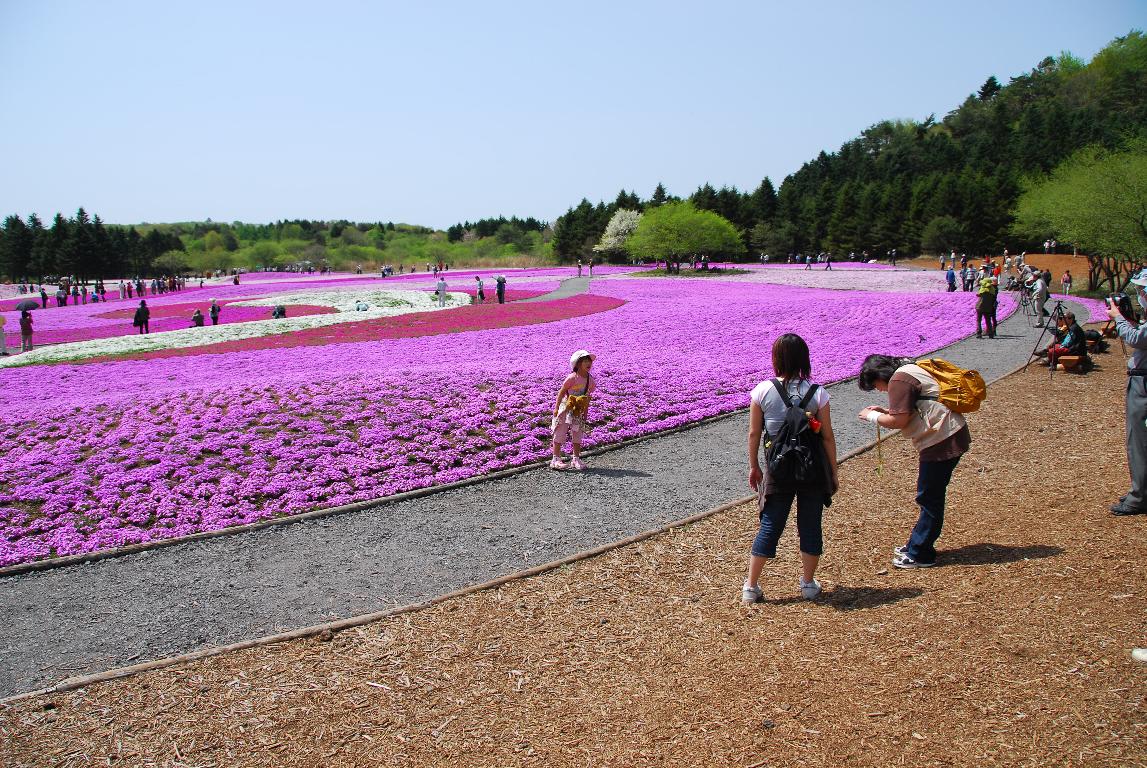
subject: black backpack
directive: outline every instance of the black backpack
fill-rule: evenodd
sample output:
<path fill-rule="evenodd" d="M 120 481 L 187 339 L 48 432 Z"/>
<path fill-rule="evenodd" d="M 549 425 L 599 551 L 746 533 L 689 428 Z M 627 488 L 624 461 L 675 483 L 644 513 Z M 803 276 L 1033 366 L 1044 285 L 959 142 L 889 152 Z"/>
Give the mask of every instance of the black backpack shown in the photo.
<path fill-rule="evenodd" d="M 771 481 L 779 487 L 805 489 L 823 487 L 825 482 L 822 436 L 813 430 L 805 411 L 820 387 L 814 383 L 801 400 L 795 404 L 787 392 L 783 382 L 777 379 L 772 383 L 787 408 L 784 421 L 776 436 L 767 435 L 765 457 Z"/>

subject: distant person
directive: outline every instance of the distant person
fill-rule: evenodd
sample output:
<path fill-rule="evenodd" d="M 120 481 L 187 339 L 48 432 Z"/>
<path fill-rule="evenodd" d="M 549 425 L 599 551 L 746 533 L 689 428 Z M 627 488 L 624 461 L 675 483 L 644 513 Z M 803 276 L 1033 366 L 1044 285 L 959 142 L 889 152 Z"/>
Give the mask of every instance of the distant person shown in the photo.
<path fill-rule="evenodd" d="M 583 264 L 581 259 L 579 258 L 576 265 L 577 267 L 577 277 L 582 277 Z"/>
<path fill-rule="evenodd" d="M 193 313 L 192 318 L 192 327 L 204 327 L 204 316 L 200 309 L 196 308 Z"/>
<path fill-rule="evenodd" d="M 571 373 L 565 378 L 558 392 L 551 420 L 552 442 L 552 457 L 549 465 L 551 469 L 562 470 L 568 467 L 580 471 L 586 469 L 581 457 L 582 439 L 587 430 L 587 421 L 590 396 L 597 387 L 590 374 L 595 357 L 586 350 L 578 350 L 570 358 Z M 567 466 L 562 456 L 562 449 L 567 439 L 572 443 L 572 462 Z"/>
<path fill-rule="evenodd" d="M 595 261 L 593 257 L 591 257 L 588 262 L 588 276 L 592 278 L 595 264 Z"/>
<path fill-rule="evenodd" d="M 860 410 L 859 419 L 887 429 L 897 429 L 912 442 L 919 455 L 919 465 L 916 501 L 920 509 L 919 518 L 905 545 L 894 550 L 893 566 L 900 569 L 926 568 L 935 565 L 937 557 L 935 545 L 943 526 L 947 489 L 958 462 L 971 446 L 971 437 L 964 417 L 938 402 L 940 387 L 933 377 L 910 360 L 883 355 L 869 355 L 863 363 L 857 385 L 864 391 L 877 390 L 888 394 L 889 407 L 870 406 Z"/>
<path fill-rule="evenodd" d="M 24 309 L 21 314 L 19 323 L 21 339 L 21 352 L 29 352 L 33 350 L 33 319 L 30 311 Z"/>
<path fill-rule="evenodd" d="M 977 325 L 976 338 L 982 338 L 981 323 L 987 332 L 988 338 L 992 339 L 996 338 L 996 329 L 995 325 L 997 294 L 991 277 L 983 277 L 980 281 L 977 293 L 976 312 L 976 321 Z"/>
<path fill-rule="evenodd" d="M 947 292 L 955 292 L 957 289 L 957 280 L 956 273 L 953 267 L 949 267 L 946 274 L 947 286 L 948 284 Z"/>
<path fill-rule="evenodd" d="M 41 284 L 39 291 L 41 303 L 41 307 L 46 310 L 48 299 L 48 295 L 44 287 Z"/>
<path fill-rule="evenodd" d="M 1044 322 L 1044 318 L 1048 316 L 1045 305 L 1049 295 L 1047 284 L 1042 274 L 1038 274 L 1030 289 L 1035 306 L 1037 322 L 1035 327 L 1043 327 Z"/>
<path fill-rule="evenodd" d="M 810 253 L 805 256 L 805 271 L 810 271 L 812 268 L 812 254 Z"/>
<path fill-rule="evenodd" d="M 141 300 L 134 314 L 133 321 L 133 325 L 138 328 L 139 334 L 149 334 L 149 325 L 150 311 L 146 304 L 146 300 Z"/>
<path fill-rule="evenodd" d="M 499 275 L 496 279 L 496 296 L 498 304 L 505 304 L 506 284 L 506 277 Z"/>
<path fill-rule="evenodd" d="M 1061 282 L 1062 292 L 1066 295 L 1070 295 L 1073 280 L 1070 271 L 1066 269 L 1061 278 Z"/>
<path fill-rule="evenodd" d="M 475 275 L 476 285 L 476 303 L 482 304 L 485 300 L 484 289 L 484 285 L 480 275 Z M 579 263 L 579 277 L 580 275 L 580 261 Z"/>
<path fill-rule="evenodd" d="M 217 303 L 216 299 L 212 299 L 209 308 L 209 314 L 212 325 L 218 325 L 221 308 Z"/>
<path fill-rule="evenodd" d="M 440 276 L 436 284 L 436 289 L 435 293 L 437 297 L 438 305 L 441 308 L 445 307 L 447 292 L 447 286 L 444 278 Z"/>
<path fill-rule="evenodd" d="M 772 344 L 772 366 L 777 378 L 761 382 L 750 393 L 749 456 L 749 484 L 758 494 L 759 528 L 751 548 L 747 578 L 742 589 L 742 604 L 754 604 L 763 598 L 758 582 L 766 560 L 775 558 L 777 543 L 791 513 L 794 500 L 797 506 L 797 524 L 801 565 L 799 592 L 804 599 L 813 600 L 822 590 L 814 575 L 823 552 L 822 515 L 838 485 L 835 437 L 832 428 L 828 391 L 811 381 L 811 361 L 807 343 L 797 334 L 784 334 Z M 780 433 L 795 428 L 791 420 L 804 411 L 799 429 L 812 431 L 818 437 L 806 438 L 815 449 L 814 464 L 819 470 L 802 483 L 783 480 L 762 468 L 758 455 L 763 435 L 770 442 L 782 437 Z M 772 455 L 766 445 L 766 457 Z"/>
<path fill-rule="evenodd" d="M 832 271 L 832 254 L 828 253 L 825 258 L 825 271 Z"/>

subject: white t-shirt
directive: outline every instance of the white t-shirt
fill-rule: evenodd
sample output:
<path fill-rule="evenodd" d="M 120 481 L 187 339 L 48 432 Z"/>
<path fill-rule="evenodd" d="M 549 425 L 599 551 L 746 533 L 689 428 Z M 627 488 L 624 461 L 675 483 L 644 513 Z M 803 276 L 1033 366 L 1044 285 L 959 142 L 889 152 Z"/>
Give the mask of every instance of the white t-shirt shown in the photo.
<path fill-rule="evenodd" d="M 763 412 L 765 432 L 773 435 L 777 434 L 784 422 L 786 407 L 783 400 L 777 392 L 772 380 L 766 380 L 757 385 L 750 394 L 750 400 L 760 406 Z M 810 382 L 802 379 L 789 382 L 786 387 L 791 401 L 795 404 L 806 394 L 811 386 Z M 817 391 L 809 405 L 809 412 L 817 413 L 829 403 L 830 395 L 822 385 Z"/>

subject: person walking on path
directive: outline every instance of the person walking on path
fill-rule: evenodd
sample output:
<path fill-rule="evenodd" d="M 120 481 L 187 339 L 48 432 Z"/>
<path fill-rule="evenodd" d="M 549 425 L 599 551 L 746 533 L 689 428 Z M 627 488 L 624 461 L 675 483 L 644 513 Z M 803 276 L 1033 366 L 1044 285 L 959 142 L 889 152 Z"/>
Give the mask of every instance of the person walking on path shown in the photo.
<path fill-rule="evenodd" d="M 1061 278 L 1062 294 L 1070 295 L 1073 279 L 1069 270 L 1065 270 Z"/>
<path fill-rule="evenodd" d="M 948 292 L 955 292 L 957 289 L 957 281 L 955 269 L 950 266 L 946 273 L 947 289 Z"/>
<path fill-rule="evenodd" d="M 480 276 L 476 275 L 475 278 L 477 286 L 476 296 L 477 302 L 475 303 L 483 304 L 485 300 L 483 282 Z"/>
<path fill-rule="evenodd" d="M 577 277 L 582 277 L 583 264 L 580 258 L 577 261 Z"/>
<path fill-rule="evenodd" d="M 947 488 L 961 457 L 970 448 L 971 436 L 964 417 L 939 402 L 940 385 L 929 373 L 909 360 L 883 355 L 869 355 L 863 362 L 858 381 L 861 390 L 887 392 L 889 407 L 867 406 L 859 412 L 859 419 L 887 429 L 899 429 L 913 444 L 919 455 L 919 465 L 916 501 L 920 509 L 919 518 L 905 545 L 894 550 L 893 566 L 900 569 L 926 568 L 935 565 L 937 557 L 935 545 L 943 526 Z"/>
<path fill-rule="evenodd" d="M 139 329 L 139 334 L 149 334 L 149 323 L 150 311 L 146 304 L 146 300 L 141 300 L 134 314 L 133 321 L 133 325 Z"/>
<path fill-rule="evenodd" d="M 556 470 L 562 470 L 568 467 L 580 471 L 586 468 L 580 457 L 583 436 L 587 431 L 587 420 L 590 396 L 596 390 L 596 384 L 589 375 L 596 356 L 585 350 L 578 350 L 570 358 L 571 373 L 564 380 L 558 393 L 551 421 L 552 440 L 552 456 L 549 467 Z M 568 466 L 562 458 L 562 447 L 568 438 L 572 443 L 572 461 Z"/>
<path fill-rule="evenodd" d="M 1147 322 L 1139 323 L 1122 315 L 1116 305 L 1109 301 L 1108 316 L 1113 321 L 1120 339 L 1134 351 L 1128 362 L 1128 378 L 1125 401 L 1126 427 L 1126 451 L 1131 480 L 1131 490 L 1111 507 L 1111 513 L 1120 516 L 1147 513 L 1147 343 Z M 1131 278 L 1130 285 L 1135 291 L 1138 304 L 1147 313 L 1147 268 Z"/>
<path fill-rule="evenodd" d="M 31 313 L 27 310 L 23 310 L 19 321 L 21 338 L 21 352 L 29 352 L 33 350 L 33 319 Z"/>
<path fill-rule="evenodd" d="M 825 265 L 826 263 L 825 270 L 828 271 L 832 271 L 832 253 L 827 253 L 825 260 Z"/>
<path fill-rule="evenodd" d="M 812 269 L 812 257 L 811 253 L 805 256 L 805 271 L 808 271 Z"/>
<path fill-rule="evenodd" d="M 803 598 L 813 600 L 822 590 L 814 575 L 823 552 L 822 521 L 823 510 L 838 486 L 836 444 L 832 426 L 828 391 L 811 382 L 811 361 L 807 343 L 797 334 L 784 334 L 774 342 L 771 353 L 773 370 L 777 378 L 759 383 L 750 394 L 750 421 L 748 439 L 749 483 L 758 494 L 759 529 L 751 548 L 747 578 L 742 589 L 742 604 L 754 604 L 763 598 L 758 582 L 766 560 L 775 558 L 778 541 L 796 500 L 801 572 L 798 589 Z M 758 455 L 763 435 L 770 442 L 778 437 L 794 403 L 806 409 L 808 428 L 816 432 L 818 427 L 823 451 L 823 467 L 828 476 L 819 478 L 806 486 L 786 485 L 762 469 Z"/>
<path fill-rule="evenodd" d="M 506 282 L 506 277 L 499 275 L 496 279 L 496 296 L 498 304 L 505 304 Z"/>
<path fill-rule="evenodd" d="M 48 299 L 48 295 L 44 287 L 41 284 L 39 292 L 41 303 L 41 308 L 46 310 Z"/>
<path fill-rule="evenodd" d="M 986 331 L 989 338 L 993 339 L 997 336 L 995 322 L 997 297 L 996 288 L 991 277 L 984 277 L 980 281 L 977 297 L 976 308 L 977 338 L 982 338 L 981 323 Z"/>
<path fill-rule="evenodd" d="M 591 257 L 588 263 L 588 276 L 592 278 L 595 264 L 595 258 Z"/>
<path fill-rule="evenodd" d="M 435 292 L 437 297 L 438 305 L 441 308 L 445 307 L 447 288 L 444 278 L 445 277 L 439 276 L 436 286 L 436 290 Z"/>
<path fill-rule="evenodd" d="M 212 299 L 209 309 L 209 315 L 213 326 L 218 324 L 221 309 L 216 299 Z"/>

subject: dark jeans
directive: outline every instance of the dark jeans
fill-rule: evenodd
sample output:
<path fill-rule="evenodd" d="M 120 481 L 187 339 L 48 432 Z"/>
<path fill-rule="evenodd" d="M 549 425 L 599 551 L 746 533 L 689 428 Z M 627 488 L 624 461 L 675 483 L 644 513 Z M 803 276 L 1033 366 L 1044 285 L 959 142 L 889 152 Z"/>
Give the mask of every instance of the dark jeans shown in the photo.
<path fill-rule="evenodd" d="M 920 563 L 934 563 L 936 559 L 936 551 L 934 545 L 942 530 L 947 487 L 961 457 L 940 461 L 920 461 L 919 469 L 916 501 L 920 508 L 919 518 L 907 542 L 908 556 Z"/>
<path fill-rule="evenodd" d="M 982 325 L 989 337 L 994 338 L 996 330 L 996 326 L 994 317 L 995 313 L 994 307 L 977 308 L 977 336 L 981 336 L 981 327 Z"/>
<path fill-rule="evenodd" d="M 777 543 L 785 527 L 795 497 L 797 504 L 797 526 L 801 552 L 819 557 L 823 552 L 821 524 L 825 497 L 823 490 L 810 492 L 778 491 L 767 496 L 760 512 L 760 528 L 750 551 L 754 556 L 772 558 L 776 556 Z"/>

